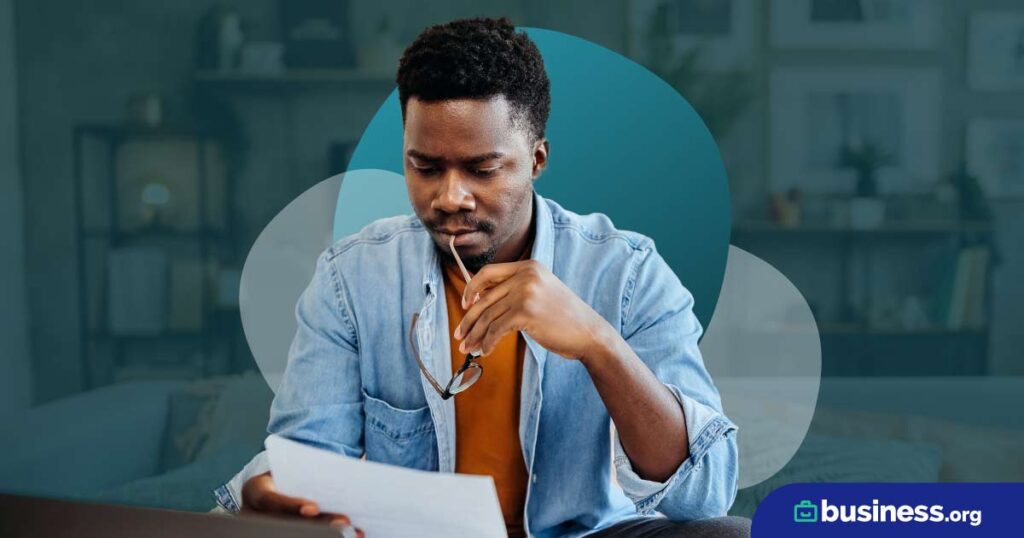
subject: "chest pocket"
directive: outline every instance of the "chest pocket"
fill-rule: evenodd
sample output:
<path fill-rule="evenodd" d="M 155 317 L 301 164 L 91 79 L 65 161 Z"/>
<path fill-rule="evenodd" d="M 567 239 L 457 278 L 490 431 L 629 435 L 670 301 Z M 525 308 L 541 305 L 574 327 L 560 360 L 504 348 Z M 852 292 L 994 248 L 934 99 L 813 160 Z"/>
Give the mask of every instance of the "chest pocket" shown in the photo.
<path fill-rule="evenodd" d="M 428 406 L 410 410 L 396 408 L 383 400 L 371 397 L 364 390 L 365 440 L 364 446 L 368 460 L 416 469 L 434 471 L 438 469 L 437 445 L 432 417 Z"/>

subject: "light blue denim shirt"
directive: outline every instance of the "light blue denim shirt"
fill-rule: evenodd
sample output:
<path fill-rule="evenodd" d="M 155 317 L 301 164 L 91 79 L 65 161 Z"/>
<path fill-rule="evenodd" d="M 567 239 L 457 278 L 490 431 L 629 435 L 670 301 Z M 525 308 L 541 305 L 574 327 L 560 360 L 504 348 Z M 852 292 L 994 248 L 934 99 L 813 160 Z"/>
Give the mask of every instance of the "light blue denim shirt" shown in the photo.
<path fill-rule="evenodd" d="M 613 431 L 609 415 L 582 363 L 552 354 L 526 335 L 519 434 L 529 477 L 524 523 L 532 536 L 579 536 L 629 518 L 659 512 L 675 520 L 691 520 L 724 515 L 734 500 L 738 473 L 736 427 L 722 413 L 719 394 L 703 364 L 697 341 L 703 330 L 692 311 L 693 298 L 656 250 L 652 240 L 637 233 L 617 230 L 604 214 L 577 215 L 535 194 L 535 233 L 532 255 L 612 325 L 650 369 L 676 396 L 686 418 L 690 455 L 667 481 L 657 482 L 638 477 Z M 407 340 L 413 313 L 419 313 L 415 336 L 423 360 L 438 380 L 447 380 L 452 374 L 447 314 L 440 261 L 433 242 L 420 220 L 413 215 L 378 220 L 354 235 L 341 239 L 320 256 L 315 275 L 295 307 L 298 324 L 286 371 L 272 406 L 268 432 L 350 456 L 412 468 L 454 472 L 456 431 L 453 400 L 443 401 L 420 373 Z M 215 494 L 219 505 L 231 512 L 239 511 L 243 481 L 269 468 L 263 452 Z"/>

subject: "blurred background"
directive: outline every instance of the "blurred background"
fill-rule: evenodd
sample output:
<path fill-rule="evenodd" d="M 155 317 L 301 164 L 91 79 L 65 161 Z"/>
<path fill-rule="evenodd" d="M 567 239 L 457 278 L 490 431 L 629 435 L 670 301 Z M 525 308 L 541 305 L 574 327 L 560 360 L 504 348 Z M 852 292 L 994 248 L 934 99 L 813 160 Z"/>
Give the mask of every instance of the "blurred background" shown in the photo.
<path fill-rule="evenodd" d="M 649 67 L 690 101 L 714 133 L 728 170 L 733 204 L 733 243 L 772 263 L 802 291 L 819 321 L 824 379 L 812 433 L 794 461 L 771 482 L 742 491 L 734 511 L 749 514 L 763 494 L 784 482 L 828 480 L 1024 480 L 1024 464 L 1013 457 L 1024 449 L 1024 330 L 1024 6 L 1013 0 L 738 0 L 494 1 L 372 2 L 338 0 L 126 1 L 0 0 L 0 343 L 0 416 L 1 490 L 200 510 L 212 507 L 209 489 L 230 477 L 261 445 L 270 393 L 258 375 L 239 323 L 238 286 L 242 262 L 261 230 L 288 202 L 319 181 L 344 169 L 355 140 L 394 85 L 395 64 L 403 49 L 425 26 L 467 16 L 508 16 L 518 25 L 555 29 L 601 44 Z"/>

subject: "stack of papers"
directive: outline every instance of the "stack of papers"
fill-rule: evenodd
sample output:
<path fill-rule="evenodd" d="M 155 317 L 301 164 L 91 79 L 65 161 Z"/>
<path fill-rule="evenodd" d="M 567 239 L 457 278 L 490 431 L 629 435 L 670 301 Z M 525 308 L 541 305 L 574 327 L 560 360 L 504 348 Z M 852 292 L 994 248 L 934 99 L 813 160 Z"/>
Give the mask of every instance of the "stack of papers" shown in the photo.
<path fill-rule="evenodd" d="M 283 494 L 312 500 L 318 504 L 321 512 L 344 514 L 370 538 L 475 536 L 485 538 L 503 538 L 507 537 L 492 477 L 429 472 L 414 470 L 357 459 L 319 449 L 277 436 L 270 436 L 265 443 L 275 486 Z"/>

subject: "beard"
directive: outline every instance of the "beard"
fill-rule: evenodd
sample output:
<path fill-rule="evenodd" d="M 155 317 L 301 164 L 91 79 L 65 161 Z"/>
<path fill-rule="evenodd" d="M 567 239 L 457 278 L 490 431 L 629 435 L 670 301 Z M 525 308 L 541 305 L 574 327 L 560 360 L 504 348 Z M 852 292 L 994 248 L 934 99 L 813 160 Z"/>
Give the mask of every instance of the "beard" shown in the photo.
<path fill-rule="evenodd" d="M 427 228 L 434 230 L 443 225 L 459 228 L 471 228 L 479 231 L 489 238 L 492 238 L 497 228 L 492 222 L 475 219 L 471 217 L 465 217 L 461 219 L 451 217 L 448 221 L 432 220 L 421 220 Z M 476 273 L 495 258 L 498 247 L 497 243 L 491 242 L 483 251 L 478 254 L 467 256 L 459 255 L 469 272 Z M 436 239 L 433 244 L 441 257 L 452 264 L 456 264 L 455 258 L 452 254 L 448 244 L 440 244 Z"/>
<path fill-rule="evenodd" d="M 497 246 L 491 245 L 481 253 L 473 256 L 460 256 L 460 257 L 468 272 L 475 274 L 494 259 L 497 251 Z M 453 265 L 458 265 L 450 250 L 446 247 L 442 248 L 435 243 L 435 247 L 442 258 Z"/>

